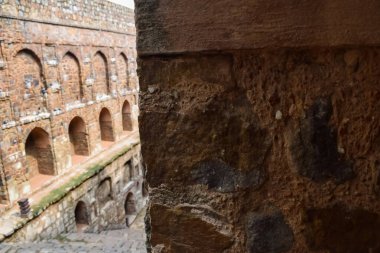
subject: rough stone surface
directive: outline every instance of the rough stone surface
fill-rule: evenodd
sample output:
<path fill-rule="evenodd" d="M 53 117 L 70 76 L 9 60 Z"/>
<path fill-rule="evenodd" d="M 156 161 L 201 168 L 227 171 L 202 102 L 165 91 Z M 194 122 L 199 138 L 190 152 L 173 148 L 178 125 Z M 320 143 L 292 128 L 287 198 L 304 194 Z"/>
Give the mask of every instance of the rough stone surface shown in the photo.
<path fill-rule="evenodd" d="M 380 218 L 379 214 L 362 209 L 357 208 L 353 209 L 341 205 L 337 205 L 328 208 L 312 209 L 305 210 L 305 237 L 310 248 L 314 250 L 327 250 L 332 253 L 349 253 L 380 252 L 380 233 L 378 229 L 380 222 Z"/>
<path fill-rule="evenodd" d="M 222 252 L 232 244 L 232 239 L 229 235 L 217 230 L 210 220 L 203 219 L 195 214 L 188 214 L 185 207 L 181 207 L 169 208 L 164 206 L 152 205 L 150 208 L 150 218 L 152 221 L 151 226 L 154 228 L 155 232 L 150 239 L 152 243 L 159 242 L 165 242 L 165 248 L 164 252 L 179 252 L 194 253 L 202 251 L 202 249 L 207 248 L 207 252 L 214 253 Z M 170 226 L 170 234 L 167 238 L 167 226 Z"/>
<path fill-rule="evenodd" d="M 338 182 L 342 182 L 355 177 L 351 166 L 348 161 L 345 161 L 344 155 L 339 153 L 337 140 L 336 131 L 329 126 L 329 122 L 333 110 L 330 99 L 324 98 L 318 98 L 308 110 L 306 113 L 306 117 L 301 121 L 299 133 L 295 135 L 290 148 L 299 174 L 307 177 L 315 181 L 321 181 L 333 178 Z"/>
<path fill-rule="evenodd" d="M 151 202 L 147 222 L 151 248 L 159 252 L 177 252 L 176 245 L 181 247 L 203 245 L 201 252 L 220 250 L 214 241 L 193 236 L 192 225 L 183 221 L 191 219 L 199 226 L 198 234 L 222 234 L 232 239 L 232 243 L 226 243 L 225 237 L 215 236 L 225 247 L 221 252 L 232 253 L 252 251 L 265 252 L 312 252 L 316 248 L 322 251 L 341 252 L 370 251 L 376 249 L 378 238 L 369 236 L 358 237 L 358 246 L 349 243 L 340 251 L 337 245 L 322 236 L 339 231 L 340 239 L 364 233 L 359 225 L 346 232 L 347 225 L 337 219 L 336 227 L 325 226 L 315 240 L 320 238 L 315 247 L 307 240 L 306 227 L 319 222 L 318 213 L 307 226 L 303 218 L 305 210 L 333 209 L 331 217 L 347 214 L 332 207 L 338 203 L 364 213 L 371 212 L 366 221 L 376 224 L 380 210 L 379 187 L 380 86 L 378 85 L 380 76 L 380 51 L 378 47 L 380 30 L 377 1 L 270 1 L 198 1 L 138 0 L 136 4 L 140 87 L 140 124 L 143 156 L 146 163 Z M 260 218 L 247 230 L 246 218 L 258 212 Z M 170 223 L 163 227 L 160 219 L 170 213 Z M 353 224 L 361 224 L 362 216 L 353 215 Z M 260 237 L 253 237 L 249 232 L 261 229 Z M 263 207 L 276 205 L 278 213 Z M 284 235 L 279 242 L 272 234 Z M 259 244 L 250 244 L 251 239 L 259 240 Z M 173 241 L 173 226 L 178 235 Z M 180 220 L 178 228 L 172 220 Z"/>
<path fill-rule="evenodd" d="M 377 0 L 366 0 L 364 5 L 361 0 L 351 0 L 295 1 L 297 0 L 279 2 L 275 0 L 264 1 L 228 0 L 222 0 L 206 3 L 202 0 L 183 0 L 174 2 L 170 0 L 136 0 L 136 15 L 138 34 L 138 49 L 141 54 L 180 53 L 192 51 L 246 49 L 305 47 L 309 46 L 320 47 L 366 44 L 371 45 L 378 44 L 380 40 L 380 18 L 377 14 L 380 4 Z"/>

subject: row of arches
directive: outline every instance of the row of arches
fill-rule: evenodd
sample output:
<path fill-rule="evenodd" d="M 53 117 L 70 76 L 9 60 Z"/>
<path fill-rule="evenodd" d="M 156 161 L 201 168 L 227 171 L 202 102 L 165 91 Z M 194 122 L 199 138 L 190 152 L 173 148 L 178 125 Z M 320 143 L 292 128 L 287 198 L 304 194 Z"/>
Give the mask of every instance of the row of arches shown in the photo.
<path fill-rule="evenodd" d="M 79 232 L 83 231 L 90 223 L 90 218 L 89 211 L 84 201 L 79 201 L 76 205 L 74 210 L 75 220 L 78 233 Z M 128 222 L 129 217 L 135 215 L 137 211 L 136 202 L 134 194 L 131 192 L 129 192 L 126 197 L 124 203 L 124 210 L 126 219 L 127 227 L 129 224 L 129 220 Z"/>
<path fill-rule="evenodd" d="M 22 49 L 15 55 L 14 62 L 14 76 L 17 86 L 15 94 L 20 94 L 25 99 L 34 100 L 36 108 L 42 106 L 40 99 L 33 99 L 45 94 L 49 88 L 55 87 L 48 87 L 44 77 L 42 63 L 38 56 L 31 49 Z M 60 84 L 60 88 L 62 92 L 65 103 L 75 102 L 81 100 L 84 96 L 81 74 L 81 64 L 75 54 L 69 51 L 60 59 L 59 68 Z M 107 58 L 101 51 L 97 51 L 93 56 L 91 61 L 92 65 L 91 77 L 94 81 L 93 86 L 93 93 L 105 94 L 109 94 L 111 91 L 110 87 L 109 66 Z M 117 63 L 116 69 L 118 74 L 118 78 L 122 85 L 127 87 L 129 75 L 128 72 L 128 58 L 124 53 L 120 53 L 117 57 L 116 63 Z M 31 107 L 28 104 L 26 108 Z"/>
<path fill-rule="evenodd" d="M 30 177 L 36 176 L 37 174 L 50 175 L 55 175 L 54 164 L 54 158 L 49 135 L 43 128 L 35 127 L 29 134 L 25 142 L 25 150 L 28 170 Z M 90 151 L 88 135 L 86 124 L 82 117 L 76 116 L 70 122 L 68 128 L 68 135 L 69 135 L 71 155 L 84 156 L 90 156 Z M 103 108 L 100 113 L 99 118 L 99 124 L 101 140 L 104 141 L 115 141 L 112 119 L 110 111 L 106 108 Z M 129 102 L 125 101 L 122 108 L 122 122 L 124 131 L 132 131 L 133 129 L 132 123 L 131 110 Z"/>

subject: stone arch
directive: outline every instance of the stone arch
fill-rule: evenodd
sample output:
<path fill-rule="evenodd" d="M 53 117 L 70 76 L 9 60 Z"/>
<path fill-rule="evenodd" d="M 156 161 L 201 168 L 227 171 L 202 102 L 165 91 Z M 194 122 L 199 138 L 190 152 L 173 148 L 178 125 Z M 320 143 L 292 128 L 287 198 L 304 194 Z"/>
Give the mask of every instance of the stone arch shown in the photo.
<path fill-rule="evenodd" d="M 128 100 L 127 100 L 123 103 L 122 112 L 122 119 L 123 131 L 133 131 L 133 127 L 132 118 L 131 108 L 130 104 Z"/>
<path fill-rule="evenodd" d="M 86 129 L 86 125 L 84 121 L 81 117 L 77 116 L 70 121 L 68 132 L 69 130 L 69 137 L 71 145 L 71 154 L 74 155 L 88 156 L 89 154 L 88 135 Z"/>
<path fill-rule="evenodd" d="M 124 166 L 124 181 L 127 182 L 131 181 L 132 180 L 134 176 L 134 172 L 132 164 L 132 161 L 131 160 L 127 160 L 129 161 L 125 162 L 123 168 Z"/>
<path fill-rule="evenodd" d="M 72 53 L 69 50 L 63 57 L 61 61 L 61 68 L 62 92 L 64 97 L 64 101 L 68 103 L 81 100 L 83 97 L 83 89 L 81 83 L 81 73 L 80 64 L 78 58 Z"/>
<path fill-rule="evenodd" d="M 12 68 L 13 74 L 16 84 L 11 90 L 16 89 L 14 93 L 21 97 L 16 99 L 16 101 L 22 101 L 21 105 L 16 105 L 15 112 L 17 114 L 21 114 L 27 112 L 33 112 L 42 110 L 45 105 L 44 100 L 40 98 L 42 98 L 46 92 L 46 86 L 44 83 L 43 70 L 41 62 L 39 58 L 32 50 L 28 49 L 22 49 L 15 55 L 13 63 L 14 67 Z"/>
<path fill-rule="evenodd" d="M 32 177 L 38 174 L 51 175 L 55 175 L 54 165 L 54 161 L 53 154 L 51 148 L 49 134 L 44 130 L 42 128 L 36 127 L 29 134 L 25 142 L 25 150 L 28 170 L 30 177 Z"/>
<path fill-rule="evenodd" d="M 81 232 L 85 230 L 89 224 L 89 217 L 86 204 L 82 201 L 79 201 L 76 206 L 75 209 L 75 220 L 78 233 L 79 232 Z"/>
<path fill-rule="evenodd" d="M 97 52 L 96 52 L 93 58 L 92 71 L 92 73 L 95 79 L 95 83 L 93 87 L 94 89 L 94 93 L 97 94 L 109 94 L 110 92 L 108 73 L 107 57 L 101 52 L 99 51 Z"/>
<path fill-rule="evenodd" d="M 129 83 L 128 64 L 128 59 L 124 53 L 120 53 L 117 58 L 117 65 L 118 77 L 121 83 L 121 86 L 124 87 L 129 87 Z"/>
<path fill-rule="evenodd" d="M 101 140 L 104 141 L 115 141 L 114 136 L 113 130 L 112 117 L 110 112 L 107 108 L 103 108 L 100 113 L 99 120 L 101 136 Z"/>
<path fill-rule="evenodd" d="M 126 222 L 127 226 L 129 226 L 131 222 L 130 221 L 131 216 L 135 216 L 137 211 L 136 204 L 135 195 L 134 197 L 133 193 L 129 192 L 126 197 L 124 205 L 125 212 L 126 218 Z"/>
<path fill-rule="evenodd" d="M 106 178 L 100 182 L 96 191 L 96 197 L 100 208 L 102 208 L 105 204 L 113 199 L 112 194 L 112 181 L 110 177 L 108 177 Z"/>

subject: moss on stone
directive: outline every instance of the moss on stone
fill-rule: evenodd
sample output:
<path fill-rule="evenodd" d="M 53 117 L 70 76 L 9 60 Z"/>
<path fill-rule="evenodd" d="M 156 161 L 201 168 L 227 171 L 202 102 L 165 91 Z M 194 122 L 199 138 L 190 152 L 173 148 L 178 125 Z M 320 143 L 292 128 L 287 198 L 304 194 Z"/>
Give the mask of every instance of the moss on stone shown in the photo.
<path fill-rule="evenodd" d="M 134 143 L 116 154 L 116 155 L 112 156 L 111 159 L 99 164 L 97 164 L 91 167 L 86 171 L 62 185 L 58 188 L 53 190 L 47 195 L 42 198 L 38 203 L 32 206 L 33 214 L 33 218 L 38 216 L 51 205 L 56 203 L 62 199 L 71 191 L 75 189 L 89 179 L 96 175 L 101 171 L 120 157 L 129 151 L 135 146 L 140 143 Z"/>

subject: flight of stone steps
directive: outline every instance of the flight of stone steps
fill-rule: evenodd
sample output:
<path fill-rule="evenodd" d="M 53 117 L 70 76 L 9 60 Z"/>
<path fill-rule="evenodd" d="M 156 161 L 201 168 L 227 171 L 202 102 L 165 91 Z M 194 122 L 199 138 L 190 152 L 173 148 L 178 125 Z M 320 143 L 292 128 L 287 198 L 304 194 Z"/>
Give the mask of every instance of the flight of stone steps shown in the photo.
<path fill-rule="evenodd" d="M 100 252 L 131 253 L 146 253 L 146 248 L 145 243 L 146 239 L 144 230 L 131 228 L 131 229 L 126 228 L 121 230 L 114 230 L 101 232 L 100 234 L 84 233 L 63 234 L 57 238 L 39 242 L 16 244 L 0 244 L 0 253 L 74 253 L 83 253 L 87 252 L 96 253 Z"/>

